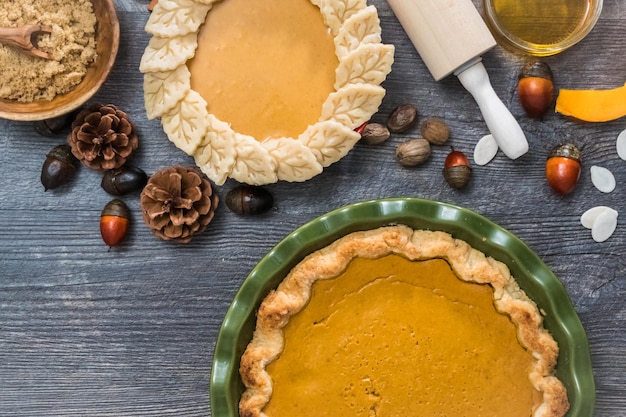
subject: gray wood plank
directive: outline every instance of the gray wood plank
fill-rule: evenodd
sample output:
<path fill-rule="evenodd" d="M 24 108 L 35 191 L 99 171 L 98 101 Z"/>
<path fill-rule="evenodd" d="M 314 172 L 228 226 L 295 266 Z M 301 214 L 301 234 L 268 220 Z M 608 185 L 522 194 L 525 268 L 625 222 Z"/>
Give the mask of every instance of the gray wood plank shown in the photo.
<path fill-rule="evenodd" d="M 515 95 L 518 71 L 525 58 L 498 47 L 483 56 L 495 90 L 523 126 L 532 148 L 524 157 L 512 162 L 500 154 L 486 167 L 475 167 L 471 185 L 461 192 L 447 187 L 440 172 L 448 147 L 435 147 L 431 160 L 417 169 L 401 168 L 394 160 L 395 146 L 418 131 L 394 136 L 382 146 L 357 145 L 349 155 L 306 183 L 279 183 L 266 187 L 275 195 L 275 209 L 254 219 L 235 215 L 222 204 L 207 231 L 187 245 L 170 244 L 153 237 L 141 220 L 137 193 L 123 198 L 132 210 L 132 224 L 127 241 L 109 252 L 99 237 L 99 212 L 110 198 L 100 187 L 100 174 L 82 168 L 69 186 L 44 192 L 38 178 L 47 151 L 65 140 L 64 134 L 50 139 L 39 136 L 29 123 L 0 120 L 0 377 L 0 416 L 209 416 L 209 376 L 213 347 L 224 315 L 238 287 L 257 262 L 287 234 L 308 221 L 331 210 L 356 201 L 384 197 L 423 197 L 467 207 L 493 220 L 525 241 L 564 283 L 589 337 L 597 391 L 596 417 L 621 417 L 626 415 L 626 278 L 626 228 L 622 219 L 615 233 L 606 243 L 596 244 L 579 222 L 580 215 L 590 207 L 604 203 L 625 214 L 626 163 L 618 158 L 614 148 L 617 134 L 626 128 L 625 119 L 596 124 L 574 122 L 556 114 L 548 114 L 542 122 L 526 117 Z M 423 117 L 442 116 L 452 128 L 451 146 L 468 153 L 487 131 L 477 106 L 454 77 L 434 83 L 384 0 L 373 0 L 380 13 L 384 41 L 396 45 L 396 61 L 384 86 L 389 90 L 374 121 L 383 121 L 394 106 L 405 101 L 417 104 Z M 133 162 L 150 174 L 167 165 L 194 163 L 168 141 L 158 121 L 148 121 L 143 108 L 142 77 L 137 67 L 149 37 L 143 29 L 148 16 L 145 0 L 116 0 L 122 33 L 121 49 L 113 73 L 92 101 L 115 103 L 128 112 L 140 132 L 140 147 Z M 553 68 L 558 88 L 614 88 L 626 82 L 626 4 L 621 0 L 605 0 L 604 11 L 596 28 L 585 40 L 566 52 L 545 59 Z M 545 184 L 543 166 L 550 147 L 567 140 L 583 146 L 584 170 L 576 192 L 566 197 L 555 196 Z M 618 187 L 612 194 L 600 194 L 591 183 L 588 168 L 595 164 L 611 168 L 617 179 Z M 230 181 L 216 190 L 223 197 L 235 183 Z"/>

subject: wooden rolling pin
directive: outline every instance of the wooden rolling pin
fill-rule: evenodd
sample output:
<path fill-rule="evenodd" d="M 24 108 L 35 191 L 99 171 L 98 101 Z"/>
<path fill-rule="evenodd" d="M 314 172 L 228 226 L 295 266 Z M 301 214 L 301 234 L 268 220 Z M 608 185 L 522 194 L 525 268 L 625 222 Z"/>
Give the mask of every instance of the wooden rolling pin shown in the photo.
<path fill-rule="evenodd" d="M 481 57 L 484 53 L 495 46 L 496 42 L 471 0 L 388 0 L 389 4 L 421 57 L 436 81 L 454 73 L 476 101 L 488 127 L 503 153 L 513 160 L 528 152 L 528 143 L 521 127 L 493 90 Z"/>

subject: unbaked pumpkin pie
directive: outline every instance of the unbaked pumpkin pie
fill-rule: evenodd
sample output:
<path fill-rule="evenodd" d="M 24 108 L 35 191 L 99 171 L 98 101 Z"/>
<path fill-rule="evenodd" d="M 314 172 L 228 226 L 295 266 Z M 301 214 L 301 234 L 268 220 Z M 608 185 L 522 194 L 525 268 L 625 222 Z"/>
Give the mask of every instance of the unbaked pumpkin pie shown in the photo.
<path fill-rule="evenodd" d="M 140 71 L 144 73 L 144 97 L 148 119 L 159 118 L 170 141 L 195 159 L 196 164 L 219 186 L 228 178 L 256 185 L 280 181 L 304 181 L 322 172 L 323 168 L 344 157 L 361 137 L 354 129 L 367 121 L 378 109 L 386 93 L 381 85 L 392 68 L 394 46 L 381 44 L 381 30 L 376 7 L 366 5 L 366 0 L 159 0 L 144 28 L 152 37 L 142 56 Z"/>
<path fill-rule="evenodd" d="M 253 337 L 241 358 L 240 373 L 246 389 L 240 400 L 241 417 L 384 416 L 552 417 L 563 416 L 569 408 L 566 389 L 554 373 L 559 346 L 542 324 L 543 319 L 535 303 L 522 291 L 506 266 L 444 232 L 416 230 L 403 226 L 390 226 L 351 234 L 304 258 L 260 305 Z"/>

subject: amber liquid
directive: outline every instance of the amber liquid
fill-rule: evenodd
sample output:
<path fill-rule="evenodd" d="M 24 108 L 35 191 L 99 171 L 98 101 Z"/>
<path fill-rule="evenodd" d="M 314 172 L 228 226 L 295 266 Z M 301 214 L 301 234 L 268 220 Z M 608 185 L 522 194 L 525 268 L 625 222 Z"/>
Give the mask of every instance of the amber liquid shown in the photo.
<path fill-rule="evenodd" d="M 494 19 L 499 26 L 500 31 L 505 33 L 516 42 L 525 43 L 529 46 L 537 49 L 557 47 L 582 30 L 592 15 L 596 0 L 486 0 L 491 3 L 494 15 Z"/>

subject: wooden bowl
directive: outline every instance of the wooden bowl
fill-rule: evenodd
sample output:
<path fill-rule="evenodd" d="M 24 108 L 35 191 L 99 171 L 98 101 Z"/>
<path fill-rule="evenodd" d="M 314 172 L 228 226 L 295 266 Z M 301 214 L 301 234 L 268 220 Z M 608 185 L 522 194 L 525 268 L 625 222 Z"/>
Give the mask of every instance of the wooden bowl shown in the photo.
<path fill-rule="evenodd" d="M 120 28 L 113 0 L 91 0 L 93 5 L 97 21 L 96 31 L 97 53 L 97 58 L 89 67 L 83 80 L 70 92 L 60 95 L 49 101 L 40 100 L 29 103 L 23 103 L 12 100 L 0 99 L 0 118 L 22 121 L 31 121 L 48 119 L 68 113 L 81 106 L 95 94 L 107 78 L 115 61 L 119 46 Z"/>

